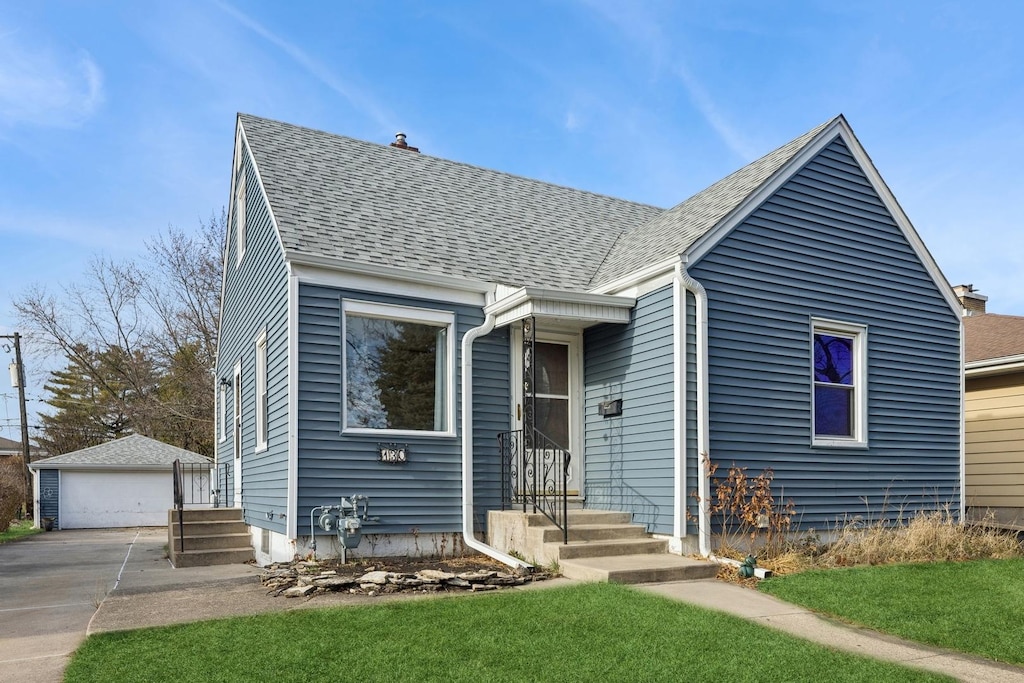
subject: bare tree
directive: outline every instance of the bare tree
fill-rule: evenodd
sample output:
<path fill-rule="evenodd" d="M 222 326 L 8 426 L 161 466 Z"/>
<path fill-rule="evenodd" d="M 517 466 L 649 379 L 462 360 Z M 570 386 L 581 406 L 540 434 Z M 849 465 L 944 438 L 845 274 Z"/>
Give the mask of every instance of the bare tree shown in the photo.
<path fill-rule="evenodd" d="M 104 395 L 96 410 L 108 410 L 111 400 L 125 416 L 127 429 L 205 454 L 213 454 L 213 395 L 211 376 L 216 349 L 221 269 L 221 237 L 224 233 L 225 214 L 218 216 L 212 216 L 195 235 L 170 227 L 146 243 L 147 257 L 119 263 L 102 256 L 94 257 L 81 282 L 61 287 L 55 293 L 38 284 L 13 301 L 21 323 L 29 329 L 38 352 L 65 360 L 64 374 L 73 369 Z M 61 409 L 58 404 L 55 417 L 59 421 Z"/>

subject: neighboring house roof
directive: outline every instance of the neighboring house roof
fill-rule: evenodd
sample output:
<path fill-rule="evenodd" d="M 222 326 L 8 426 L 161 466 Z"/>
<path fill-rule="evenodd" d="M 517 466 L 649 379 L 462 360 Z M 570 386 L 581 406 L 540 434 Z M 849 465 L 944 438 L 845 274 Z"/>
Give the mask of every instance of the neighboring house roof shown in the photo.
<path fill-rule="evenodd" d="M 174 460 L 178 459 L 184 464 L 210 464 L 211 460 L 204 456 L 140 435 L 131 435 L 87 448 L 33 462 L 30 467 L 34 469 L 72 469 L 76 468 L 133 469 L 170 469 Z"/>
<path fill-rule="evenodd" d="M 1024 317 L 994 314 L 971 315 L 963 318 L 965 333 L 965 360 L 968 364 L 977 363 L 992 364 L 983 362 L 999 359 L 1010 361 L 1024 361 Z"/>
<path fill-rule="evenodd" d="M 17 441 L 3 437 L 0 437 L 0 455 L 14 454 L 21 455 L 23 450 L 21 441 Z M 30 456 L 38 457 L 43 452 L 39 447 L 30 445 Z"/>
<path fill-rule="evenodd" d="M 618 236 L 624 231 L 658 216 L 663 209 L 533 180 L 426 155 L 246 115 L 238 116 L 269 201 L 286 255 L 312 255 L 491 282 L 573 289 L 584 289 Z"/>

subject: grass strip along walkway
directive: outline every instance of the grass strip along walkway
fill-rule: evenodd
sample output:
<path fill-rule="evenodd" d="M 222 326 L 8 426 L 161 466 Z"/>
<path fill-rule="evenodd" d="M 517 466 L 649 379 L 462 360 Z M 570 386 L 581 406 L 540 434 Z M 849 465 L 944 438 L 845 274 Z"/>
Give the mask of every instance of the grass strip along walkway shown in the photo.
<path fill-rule="evenodd" d="M 818 570 L 773 578 L 761 583 L 760 589 L 779 598 L 843 620 L 919 642 L 973 654 L 1016 665 L 1024 665 L 1024 580 L 1024 559 L 1009 559 L 880 566 L 860 568 Z"/>
<path fill-rule="evenodd" d="M 233 681 L 248 680 L 327 681 L 331 680 L 382 681 L 668 681 L 691 680 L 753 681 L 921 681 L 950 679 L 885 663 L 836 652 L 727 615 L 708 611 L 618 585 L 586 584 L 571 587 L 389 603 L 372 606 L 297 611 L 169 627 L 92 635 L 75 655 L 67 671 L 65 681 Z"/>
<path fill-rule="evenodd" d="M 33 527 L 33 522 L 29 520 L 18 521 L 12 522 L 7 530 L 0 533 L 0 543 L 12 541 L 41 532 L 41 529 Z"/>

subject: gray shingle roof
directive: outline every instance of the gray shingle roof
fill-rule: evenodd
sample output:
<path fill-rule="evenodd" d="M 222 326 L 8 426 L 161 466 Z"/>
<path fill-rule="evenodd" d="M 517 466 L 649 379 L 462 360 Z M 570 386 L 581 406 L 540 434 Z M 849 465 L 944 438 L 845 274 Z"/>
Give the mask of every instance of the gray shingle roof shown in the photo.
<path fill-rule="evenodd" d="M 748 165 L 669 210 L 644 205 L 240 113 L 239 118 L 277 222 L 282 245 L 287 252 L 514 285 L 529 285 L 584 291 L 680 253 L 713 228 L 806 146 L 831 120 Z"/>
<path fill-rule="evenodd" d="M 239 118 L 275 216 L 285 250 L 484 281 L 575 289 L 584 288 L 620 233 L 661 213 L 661 209 L 429 156 L 242 114 Z"/>
<path fill-rule="evenodd" d="M 106 467 L 122 466 L 128 469 L 135 467 L 170 467 L 175 459 L 180 459 L 182 463 L 210 464 L 210 458 L 140 435 L 130 435 L 119 439 L 76 451 L 40 460 L 32 463 L 33 467 L 54 468 L 64 465 L 98 465 Z"/>
<path fill-rule="evenodd" d="M 622 235 L 613 247 L 590 284 L 594 286 L 611 281 L 652 264 L 680 254 L 715 227 L 747 198 L 767 181 L 825 128 L 832 123 L 834 119 L 821 125 L 720 180 L 681 203 Z"/>

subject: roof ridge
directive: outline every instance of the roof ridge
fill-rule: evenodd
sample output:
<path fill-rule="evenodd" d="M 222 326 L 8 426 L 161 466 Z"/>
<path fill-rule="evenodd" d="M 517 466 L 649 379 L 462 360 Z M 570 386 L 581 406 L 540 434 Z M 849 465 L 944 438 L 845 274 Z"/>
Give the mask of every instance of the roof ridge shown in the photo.
<path fill-rule="evenodd" d="M 665 210 L 665 207 L 635 201 L 612 195 L 535 178 L 462 161 L 447 158 L 419 151 L 414 158 L 427 159 L 464 168 L 498 175 L 552 188 L 566 190 L 587 195 L 598 198 L 608 199 L 642 208 L 649 208 Z M 371 141 L 327 131 L 320 129 L 263 117 L 256 115 L 239 112 L 237 117 L 243 117 L 302 130 L 377 148 L 387 151 L 392 149 L 390 145 Z"/>

